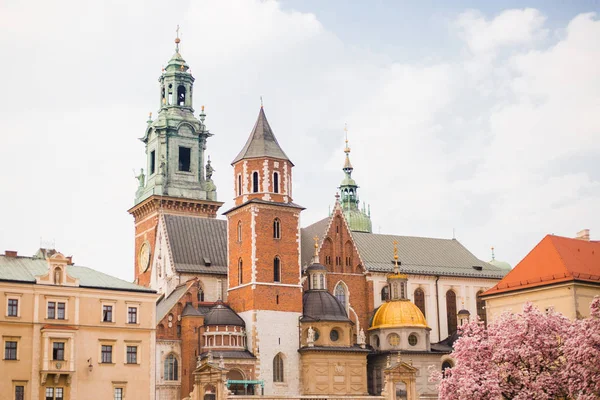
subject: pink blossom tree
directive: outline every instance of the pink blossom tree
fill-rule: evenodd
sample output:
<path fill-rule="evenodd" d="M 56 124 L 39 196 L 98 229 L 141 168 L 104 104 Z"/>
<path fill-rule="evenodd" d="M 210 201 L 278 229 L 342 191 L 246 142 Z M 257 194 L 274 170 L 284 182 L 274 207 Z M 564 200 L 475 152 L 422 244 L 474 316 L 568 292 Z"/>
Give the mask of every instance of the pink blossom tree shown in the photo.
<path fill-rule="evenodd" d="M 482 400 L 487 399 L 541 400 L 565 397 L 568 393 L 567 381 L 564 373 L 565 361 L 563 341 L 571 332 L 571 322 L 561 314 L 551 311 L 546 314 L 542 313 L 528 302 L 520 314 L 503 313 L 500 318 L 485 329 L 482 322 L 477 320 L 463 326 L 461 330 L 461 337 L 455 342 L 452 356 L 456 361 L 456 365 L 445 372 L 444 376 L 433 374 L 432 379 L 440 379 L 439 390 L 440 399 Z"/>
<path fill-rule="evenodd" d="M 590 318 L 574 321 L 564 343 L 564 354 L 566 361 L 566 367 L 564 370 L 565 379 L 567 380 L 569 393 L 572 398 L 580 400 L 585 400 L 600 399 L 600 297 L 596 297 L 592 302 L 590 306 Z"/>

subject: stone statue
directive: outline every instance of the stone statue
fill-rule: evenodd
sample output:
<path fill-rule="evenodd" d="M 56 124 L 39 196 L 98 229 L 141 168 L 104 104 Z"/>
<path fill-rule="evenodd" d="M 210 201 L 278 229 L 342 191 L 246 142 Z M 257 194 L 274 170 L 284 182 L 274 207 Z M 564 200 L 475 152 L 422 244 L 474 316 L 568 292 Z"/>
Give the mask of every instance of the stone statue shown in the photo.
<path fill-rule="evenodd" d="M 219 368 L 224 369 L 225 367 L 225 363 L 223 357 L 223 356 L 221 353 L 219 360 Z"/>
<path fill-rule="evenodd" d="M 366 339 L 365 334 L 363 329 L 361 328 L 358 335 L 357 340 L 357 344 L 358 344 L 362 347 L 360 348 L 365 348 L 365 343 Z"/>
<path fill-rule="evenodd" d="M 213 355 L 211 350 L 209 350 L 207 357 L 208 357 L 207 359 L 207 363 L 213 363 Z"/>
<path fill-rule="evenodd" d="M 200 367 L 201 363 L 201 357 L 199 356 L 197 356 L 196 368 Z"/>
<path fill-rule="evenodd" d="M 166 165 L 165 159 L 164 155 L 161 155 L 161 160 L 159 166 L 159 174 L 164 175 L 164 168 Z"/>
<path fill-rule="evenodd" d="M 136 180 L 137 178 L 139 182 L 139 188 L 143 188 L 145 185 L 145 176 L 143 168 L 141 168 L 139 175 L 135 176 Z"/>
<path fill-rule="evenodd" d="M 315 336 L 315 332 L 311 325 L 308 329 L 307 343 L 309 347 L 313 347 L 314 346 Z"/>
<path fill-rule="evenodd" d="M 209 155 L 207 162 L 205 169 L 206 169 L 206 180 L 208 181 L 212 180 L 212 176 L 214 171 L 215 171 L 211 164 L 210 156 Z"/>

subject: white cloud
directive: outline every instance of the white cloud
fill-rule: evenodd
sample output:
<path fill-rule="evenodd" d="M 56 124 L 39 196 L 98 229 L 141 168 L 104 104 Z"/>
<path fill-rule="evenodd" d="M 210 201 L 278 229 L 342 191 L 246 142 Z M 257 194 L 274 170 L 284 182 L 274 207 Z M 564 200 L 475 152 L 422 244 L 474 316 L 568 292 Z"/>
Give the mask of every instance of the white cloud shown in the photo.
<path fill-rule="evenodd" d="M 255 121 L 262 94 L 270 123 L 285 151 L 294 163 L 295 201 L 307 207 L 302 220 L 307 224 L 325 216 L 341 178 L 343 126 L 347 121 L 353 162 L 362 200 L 371 203 L 375 231 L 450 238 L 454 227 L 460 240 L 480 257 L 487 258 L 489 246 L 496 245 L 498 257 L 516 263 L 546 232 L 569 235 L 584 227 L 600 234 L 600 217 L 594 208 L 600 199 L 598 165 L 600 124 L 595 116 L 600 114 L 599 47 L 600 23 L 592 13 L 573 18 L 560 37 L 549 44 L 544 14 L 536 9 L 508 10 L 488 20 L 476 11 L 462 14 L 453 26 L 470 51 L 448 60 L 391 63 L 389 55 L 360 49 L 339 39 L 312 14 L 286 11 L 273 1 L 190 2 L 186 9 L 156 1 L 149 4 L 100 2 L 85 4 L 64 2 L 53 8 L 40 2 L 41 14 L 29 15 L 33 3 L 0 4 L 0 45 L 3 54 L 11 54 L 16 62 L 0 64 L 0 76 L 26 76 L 30 79 L 8 79 L 5 90 L 12 95 L 0 97 L 0 112 L 3 123 L 0 169 L 8 172 L 1 194 L 10 212 L 3 216 L 0 246 L 32 254 L 40 238 L 56 238 L 57 246 L 81 263 L 131 280 L 133 273 L 133 223 L 126 210 L 131 206 L 136 183 L 131 170 L 143 166 L 143 148 L 137 138 L 143 135 L 147 111 L 157 109 L 159 68 L 172 56 L 175 24 L 182 22 L 182 53 L 196 78 L 194 97 L 196 108 L 206 103 L 207 124 L 215 135 L 208 143 L 220 200 L 229 202 L 233 193 L 230 162 L 243 145 Z M 5 38 L 19 33 L 19 42 Z"/>

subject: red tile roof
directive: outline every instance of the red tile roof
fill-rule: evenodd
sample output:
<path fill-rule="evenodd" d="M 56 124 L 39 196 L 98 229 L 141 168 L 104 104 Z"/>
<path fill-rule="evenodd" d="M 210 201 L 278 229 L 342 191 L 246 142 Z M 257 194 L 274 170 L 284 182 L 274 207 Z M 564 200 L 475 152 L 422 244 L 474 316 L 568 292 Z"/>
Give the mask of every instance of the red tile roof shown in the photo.
<path fill-rule="evenodd" d="M 558 283 L 573 281 L 584 281 L 600 283 L 600 241 L 588 241 L 551 235 L 546 235 L 530 252 L 527 256 L 496 285 L 483 294 L 490 295 L 543 286 Z"/>

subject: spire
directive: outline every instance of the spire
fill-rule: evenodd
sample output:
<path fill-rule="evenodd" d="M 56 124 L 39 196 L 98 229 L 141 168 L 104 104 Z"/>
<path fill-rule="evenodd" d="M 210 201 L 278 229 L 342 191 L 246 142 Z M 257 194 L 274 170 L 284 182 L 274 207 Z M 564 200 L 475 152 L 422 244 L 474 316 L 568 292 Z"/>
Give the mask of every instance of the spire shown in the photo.
<path fill-rule="evenodd" d="M 492 261 L 496 260 L 495 259 L 494 248 L 492 245 L 491 250 L 491 251 Z"/>
<path fill-rule="evenodd" d="M 390 290 L 390 300 L 407 300 L 406 293 L 407 279 L 408 279 L 407 275 L 400 272 L 400 265 L 397 247 L 398 243 L 395 239 L 393 242 L 394 248 L 394 268 L 393 273 L 387 276 L 387 279 Z"/>
<path fill-rule="evenodd" d="M 346 155 L 346 157 L 344 165 L 343 170 L 347 175 L 349 177 L 350 177 L 353 170 L 349 157 L 349 155 L 351 151 L 348 144 L 347 126 L 346 123 L 344 128 L 345 134 L 345 147 L 344 152 Z"/>
<path fill-rule="evenodd" d="M 176 45 L 176 53 L 179 53 L 179 45 L 180 41 L 179 34 L 179 30 L 180 28 L 178 24 L 177 26 L 176 33 L 176 37 L 175 41 Z"/>
<path fill-rule="evenodd" d="M 234 164 L 243 159 L 270 157 L 291 162 L 280 146 L 267 120 L 262 104 L 261 106 L 258 117 L 253 129 L 244 147 L 232 162 Z"/>
<path fill-rule="evenodd" d="M 319 256 L 318 251 L 319 243 L 318 245 L 319 239 L 320 238 L 316 235 L 313 239 L 315 243 L 314 244 L 314 250 L 313 263 L 319 264 Z"/>

